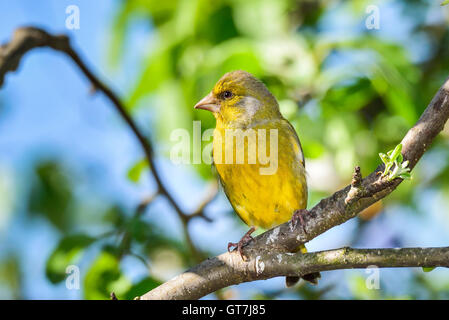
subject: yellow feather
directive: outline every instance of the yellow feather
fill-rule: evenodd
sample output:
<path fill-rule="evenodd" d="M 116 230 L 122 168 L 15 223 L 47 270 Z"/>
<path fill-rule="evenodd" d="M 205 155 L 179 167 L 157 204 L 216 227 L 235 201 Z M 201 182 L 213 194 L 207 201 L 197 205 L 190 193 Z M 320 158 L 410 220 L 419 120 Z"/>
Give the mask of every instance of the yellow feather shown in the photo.
<path fill-rule="evenodd" d="M 234 209 L 245 223 L 251 226 L 256 226 L 264 228 L 270 228 L 289 220 L 295 210 L 306 208 L 307 200 L 307 186 L 301 146 L 294 130 L 285 119 L 276 119 L 262 124 L 247 128 L 242 131 L 253 130 L 258 138 L 259 133 L 258 129 L 265 129 L 265 133 L 272 129 L 277 129 L 278 135 L 278 164 L 276 172 L 271 175 L 262 175 L 259 169 L 267 166 L 260 163 L 258 158 L 255 164 L 249 164 L 247 160 L 248 154 L 248 140 L 245 138 L 245 144 L 243 149 L 245 153 L 245 162 L 241 164 L 236 164 L 236 143 L 233 149 L 234 155 L 232 164 L 225 164 L 225 158 L 226 148 L 224 140 L 226 127 L 217 126 L 214 136 L 214 162 L 225 192 Z M 269 145 L 269 133 L 267 133 L 267 145 Z M 221 139 L 216 138 L 221 135 Z M 221 158 L 217 157 L 221 154 Z"/>

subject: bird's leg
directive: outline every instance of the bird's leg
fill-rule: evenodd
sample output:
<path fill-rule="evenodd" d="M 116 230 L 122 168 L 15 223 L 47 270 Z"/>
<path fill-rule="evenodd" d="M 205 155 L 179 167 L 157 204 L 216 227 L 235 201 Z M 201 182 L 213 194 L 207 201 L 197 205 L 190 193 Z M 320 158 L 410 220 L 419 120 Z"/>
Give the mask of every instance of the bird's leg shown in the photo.
<path fill-rule="evenodd" d="M 238 243 L 234 243 L 230 242 L 228 244 L 228 252 L 229 252 L 233 251 L 237 249 L 237 250 L 240 254 L 243 260 L 245 260 L 245 258 L 242 251 L 242 248 L 250 242 L 253 238 L 251 235 L 256 229 L 253 225 L 244 235 Z M 231 249 L 232 247 L 236 247 L 232 250 Z"/>
<path fill-rule="evenodd" d="M 291 219 L 292 228 L 296 228 L 298 221 L 300 222 L 301 227 L 302 227 L 305 234 L 307 234 L 307 232 L 305 228 L 305 224 L 304 220 L 303 215 L 308 213 L 308 210 L 304 209 L 298 209 L 300 210 L 295 210 Z"/>

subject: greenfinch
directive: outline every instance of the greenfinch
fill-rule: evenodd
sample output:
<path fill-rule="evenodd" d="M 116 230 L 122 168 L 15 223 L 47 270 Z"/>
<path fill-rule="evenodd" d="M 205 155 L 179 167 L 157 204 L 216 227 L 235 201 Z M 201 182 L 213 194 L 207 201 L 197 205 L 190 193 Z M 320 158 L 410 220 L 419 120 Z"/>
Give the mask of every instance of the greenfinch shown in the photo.
<path fill-rule="evenodd" d="M 240 218 L 251 228 L 238 243 L 228 243 L 228 250 L 234 246 L 243 257 L 242 247 L 252 240 L 251 234 L 258 226 L 267 229 L 291 220 L 295 226 L 298 221 L 303 222 L 302 214 L 306 214 L 307 196 L 307 187 L 304 157 L 299 139 L 292 125 L 281 115 L 277 101 L 264 84 L 246 71 L 239 70 L 227 73 L 216 83 L 212 91 L 195 105 L 195 109 L 204 109 L 212 112 L 216 120 L 216 126 L 213 137 L 213 161 L 224 191 L 233 208 Z M 310 274 L 302 277 L 313 283 L 317 282 L 319 274 Z M 286 283 L 289 287 L 299 281 L 298 277 L 287 277 Z M 306 252 L 305 247 L 301 246 L 296 251 Z"/>

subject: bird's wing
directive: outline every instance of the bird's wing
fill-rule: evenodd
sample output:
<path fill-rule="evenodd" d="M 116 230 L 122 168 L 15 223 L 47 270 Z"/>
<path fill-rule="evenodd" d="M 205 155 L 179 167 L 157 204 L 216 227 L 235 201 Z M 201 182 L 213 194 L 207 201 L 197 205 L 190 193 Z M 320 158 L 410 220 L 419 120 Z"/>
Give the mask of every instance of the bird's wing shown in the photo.
<path fill-rule="evenodd" d="M 284 119 L 281 120 L 282 125 L 287 131 L 287 132 L 291 133 L 291 135 L 297 144 L 299 148 L 300 153 L 299 158 L 304 168 L 305 168 L 305 160 L 303 150 L 298 136 L 293 126 L 288 120 Z"/>

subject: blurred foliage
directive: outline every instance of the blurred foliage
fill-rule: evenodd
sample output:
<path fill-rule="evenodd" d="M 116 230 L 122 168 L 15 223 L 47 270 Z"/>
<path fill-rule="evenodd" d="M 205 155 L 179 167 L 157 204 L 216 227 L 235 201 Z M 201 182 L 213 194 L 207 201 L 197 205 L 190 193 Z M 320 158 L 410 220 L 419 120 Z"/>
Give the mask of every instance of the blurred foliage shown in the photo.
<path fill-rule="evenodd" d="M 94 239 L 90 237 L 85 235 L 80 234 L 78 235 L 73 235 L 65 237 L 62 239 L 47 261 L 46 272 L 47 278 L 53 283 L 64 281 L 66 278 L 66 270 L 67 266 L 72 265 L 76 263 L 82 250 L 88 246 L 93 243 Z"/>
<path fill-rule="evenodd" d="M 143 159 L 137 162 L 129 169 L 128 174 L 128 179 L 134 182 L 135 183 L 139 182 L 142 173 L 148 166 L 148 162 L 146 158 Z"/>
<path fill-rule="evenodd" d="M 350 181 L 354 166 L 359 164 L 364 175 L 372 171 L 380 162 L 378 154 L 395 148 L 409 128 L 418 118 L 449 73 L 449 52 L 448 11 L 438 3 L 422 0 L 407 1 L 279 0 L 122 0 L 111 24 L 111 39 L 107 57 L 112 66 L 120 67 L 126 53 L 133 50 L 128 45 L 135 23 L 143 23 L 151 27 L 151 32 L 139 39 L 148 49 L 139 64 L 139 73 L 125 99 L 127 107 L 132 114 L 144 107 L 151 108 L 152 136 L 158 146 L 171 146 L 170 135 L 174 129 L 183 128 L 192 133 L 192 121 L 200 119 L 203 131 L 216 125 L 211 114 L 192 110 L 195 103 L 209 92 L 217 80 L 226 72 L 242 68 L 264 81 L 279 101 L 281 111 L 297 130 L 305 153 L 310 185 L 309 207 Z M 82 200 L 75 192 L 76 177 L 55 160 L 36 163 L 27 204 L 30 217 L 44 217 L 60 234 L 60 240 L 47 260 L 46 273 L 48 280 L 56 284 L 64 281 L 68 264 L 84 265 L 83 296 L 88 299 L 109 299 L 112 291 L 121 299 L 132 299 L 166 280 L 171 268 L 176 268 L 175 257 L 183 269 L 195 263 L 189 238 L 180 240 L 164 233 L 144 216 L 145 210 L 130 210 L 117 203 L 109 203 L 94 214 L 102 219 L 74 227 L 74 218 Z M 448 132 L 444 132 L 438 139 L 414 171 L 412 181 L 403 184 L 390 196 L 363 214 L 357 224 L 352 243 L 357 244 L 370 220 L 382 213 L 387 206 L 398 205 L 421 213 L 417 200 L 424 187 L 441 189 L 447 199 L 449 193 Z M 434 285 L 422 271 L 411 274 L 408 285 L 417 289 L 404 296 L 366 289 L 365 277 L 354 273 L 347 279 L 349 296 L 357 299 L 428 298 L 443 298 L 449 284 Z M 316 287 L 301 286 L 293 290 L 265 291 L 254 294 L 252 298 L 275 299 L 288 295 L 305 299 L 341 298 L 335 283 Z M 13 297 L 20 297 L 20 271 L 17 257 L 6 256 L 0 263 L 0 283 L 7 282 Z M 148 275 L 133 280 L 123 271 L 122 261 L 124 257 L 133 257 L 144 264 Z M 365 27 L 366 7 L 373 4 L 381 7 L 381 30 L 369 30 Z M 139 184 L 148 164 L 146 160 L 136 159 L 126 176 L 134 184 Z M 209 165 L 192 165 L 197 176 L 205 180 L 214 178 Z M 392 21 L 382 14 L 393 9 L 404 19 Z M 215 294 L 219 298 L 239 296 L 228 289 Z M 320 172 L 331 172 L 324 183 L 313 180 Z M 400 23 L 404 31 L 397 37 L 392 30 Z M 442 10 L 440 19 L 428 19 L 436 10 Z M 107 232 L 91 232 L 88 226 L 100 227 Z M 434 166 L 431 159 L 445 159 Z M 166 262 L 168 256 L 173 265 Z"/>
<path fill-rule="evenodd" d="M 119 299 L 123 297 L 124 293 L 131 287 L 129 280 L 124 276 L 120 270 L 119 262 L 116 256 L 107 251 L 103 251 L 95 259 L 84 279 L 84 290 L 86 299 L 109 299 L 111 292 L 114 292 Z"/>
<path fill-rule="evenodd" d="M 58 229 L 66 231 L 70 225 L 70 210 L 72 210 L 73 200 L 72 187 L 64 169 L 60 167 L 58 163 L 49 161 L 40 163 L 35 169 L 36 179 L 33 184 L 31 189 L 30 198 L 28 202 L 28 211 L 32 214 L 43 215 Z"/>
<path fill-rule="evenodd" d="M 20 259 L 14 254 L 12 254 L 1 260 L 0 267 L 0 286 L 9 288 L 9 293 L 9 298 L 14 299 L 24 299 L 21 292 L 22 282 L 22 275 L 20 269 Z M 0 297 L 3 299 L 8 297 L 3 295 L 0 290 Z"/>
<path fill-rule="evenodd" d="M 435 70 L 436 75 L 429 77 L 428 71 L 411 61 L 410 53 L 403 44 L 384 39 L 356 24 L 355 34 L 344 37 L 335 36 L 331 33 L 321 36 L 320 32 L 327 24 L 335 23 L 329 15 L 336 5 L 346 11 L 341 18 L 357 15 L 361 25 L 364 20 L 365 0 L 352 5 L 342 1 L 210 1 L 206 0 L 188 1 L 168 1 L 162 6 L 156 1 L 123 1 L 114 24 L 114 38 L 111 44 L 111 61 L 118 64 L 125 49 L 127 30 L 135 19 L 145 19 L 155 27 L 151 37 L 151 49 L 142 62 L 142 71 L 128 97 L 127 106 L 131 109 L 137 108 L 144 97 L 156 97 L 150 107 L 156 111 L 155 119 L 168 119 L 164 121 L 155 121 L 155 132 L 159 141 L 168 143 L 172 129 L 183 128 L 192 131 L 192 120 L 201 120 L 203 131 L 214 126 L 213 117 L 205 112 L 193 112 L 192 106 L 211 89 L 216 80 L 226 72 L 237 69 L 245 69 L 264 81 L 280 102 L 281 109 L 299 132 L 307 158 L 318 158 L 325 153 L 334 154 L 335 168 L 347 177 L 356 162 L 367 172 L 379 162 L 375 155 L 377 150 L 388 150 L 395 146 L 410 125 L 414 123 L 445 75 L 441 69 Z M 428 31 L 428 38 L 434 38 L 435 29 L 439 29 L 439 38 L 447 37 L 446 26 L 440 25 Z M 210 169 L 208 165 L 195 165 L 202 176 L 211 178 Z M 428 58 L 422 65 L 443 64 L 440 56 Z M 447 53 L 447 46 L 441 41 L 433 49 L 435 53 Z M 424 27 L 419 20 L 415 28 Z M 421 0 L 417 5 L 426 6 Z M 424 78 L 432 78 L 431 84 Z"/>

